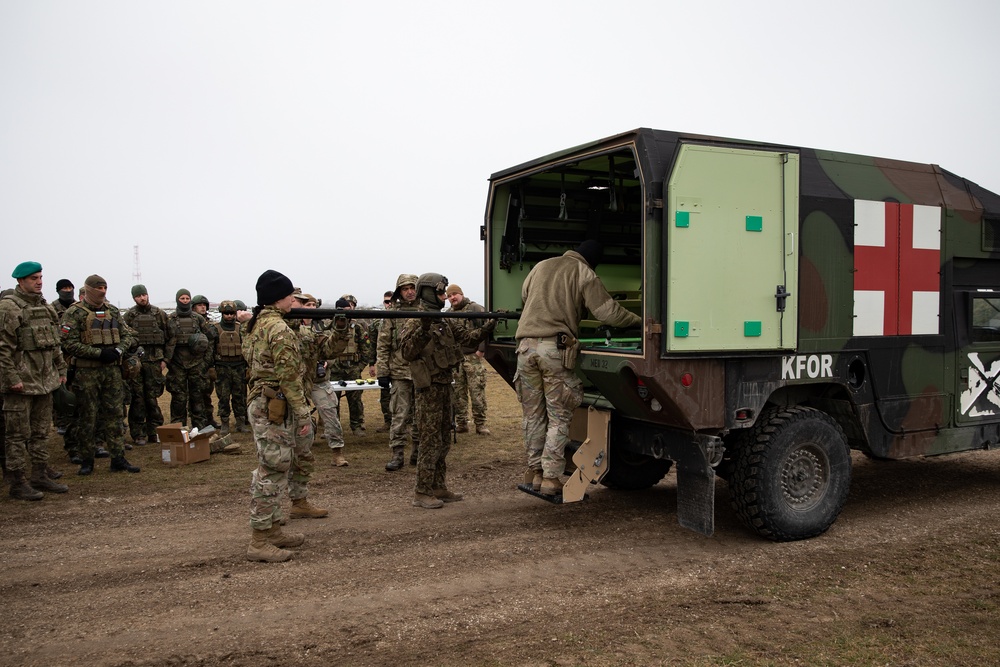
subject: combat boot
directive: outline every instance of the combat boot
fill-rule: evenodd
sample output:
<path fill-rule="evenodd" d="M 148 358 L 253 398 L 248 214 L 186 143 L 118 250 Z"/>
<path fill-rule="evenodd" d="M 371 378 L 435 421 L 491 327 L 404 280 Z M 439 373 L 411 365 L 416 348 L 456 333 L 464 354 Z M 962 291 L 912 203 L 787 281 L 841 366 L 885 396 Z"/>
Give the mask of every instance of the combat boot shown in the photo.
<path fill-rule="evenodd" d="M 366 430 L 362 424 L 356 427 L 352 427 L 352 434 L 357 437 L 362 437 L 366 436 Z"/>
<path fill-rule="evenodd" d="M 59 479 L 64 475 L 61 472 L 47 465 L 45 467 L 45 473 L 48 478 L 54 480 Z"/>
<path fill-rule="evenodd" d="M 41 500 L 45 495 L 31 486 L 28 482 L 23 471 L 13 471 L 9 472 L 10 484 L 9 494 L 13 499 L 34 501 Z"/>
<path fill-rule="evenodd" d="M 479 435 L 491 435 L 490 429 L 484 424 L 476 424 L 476 433 Z"/>
<path fill-rule="evenodd" d="M 392 448 L 392 457 L 388 463 L 384 466 L 386 471 L 396 471 L 403 467 L 403 446 L 397 446 Z"/>
<path fill-rule="evenodd" d="M 80 458 L 80 467 L 77 473 L 78 475 L 85 476 L 92 474 L 94 469 L 94 458 L 84 459 Z"/>
<path fill-rule="evenodd" d="M 469 428 L 467 423 L 457 423 L 455 431 L 458 433 L 469 433 Z"/>
<path fill-rule="evenodd" d="M 378 433 L 388 433 L 390 429 L 390 424 L 388 423 L 383 423 L 383 424 L 377 427 L 375 432 Z"/>
<path fill-rule="evenodd" d="M 412 451 L 409 460 L 409 464 L 416 467 L 418 459 L 418 448 L 415 447 Z"/>
<path fill-rule="evenodd" d="M 304 543 L 305 539 L 303 534 L 299 533 L 284 533 L 279 525 L 272 524 L 271 528 L 266 533 L 266 539 L 272 545 L 281 549 L 299 547 Z"/>
<path fill-rule="evenodd" d="M 525 471 L 523 482 L 526 485 L 530 485 L 533 491 L 539 491 L 543 480 L 542 471 L 529 468 Z"/>
<path fill-rule="evenodd" d="M 64 493 L 68 492 L 68 486 L 54 481 L 49 478 L 46 473 L 46 466 L 44 465 L 33 465 L 30 482 L 31 487 L 39 491 L 57 493 Z"/>
<path fill-rule="evenodd" d="M 237 419 L 235 426 L 236 432 L 240 433 L 249 432 L 250 430 L 245 420 Z"/>
<path fill-rule="evenodd" d="M 147 442 L 147 438 L 143 436 L 139 436 L 139 437 L 133 439 L 136 446 L 146 446 L 148 441 Z"/>
<path fill-rule="evenodd" d="M 464 497 L 462 493 L 453 492 L 445 488 L 440 488 L 432 490 L 434 497 L 446 503 L 461 501 Z"/>
<path fill-rule="evenodd" d="M 141 469 L 137 466 L 130 464 L 123 454 L 117 457 L 112 459 L 110 463 L 110 472 L 117 472 L 126 471 L 130 473 L 139 473 Z"/>
<path fill-rule="evenodd" d="M 336 467 L 345 467 L 349 465 L 348 461 L 344 458 L 343 453 L 343 447 L 333 448 L 333 458 L 332 465 Z"/>
<path fill-rule="evenodd" d="M 562 495 L 563 483 L 560 478 L 544 478 L 541 483 L 539 491 L 542 495 L 551 496 Z"/>
<path fill-rule="evenodd" d="M 317 507 L 313 505 L 305 498 L 300 498 L 292 501 L 292 507 L 289 513 L 290 517 L 294 519 L 317 518 L 323 518 L 328 516 L 328 510 Z"/>
<path fill-rule="evenodd" d="M 428 509 L 434 509 L 441 508 L 444 503 L 441 499 L 428 495 L 419 493 L 415 493 L 414 499 L 412 503 L 413 506 Z"/>
<path fill-rule="evenodd" d="M 271 530 L 253 530 L 251 540 L 247 550 L 247 559 L 251 561 L 266 562 L 284 562 L 290 560 L 293 556 L 293 552 L 282 549 L 275 546 L 269 542 L 268 537 Z"/>
<path fill-rule="evenodd" d="M 94 458 L 109 458 L 110 454 L 105 448 L 105 447 L 101 445 L 97 445 L 95 449 Z"/>
<path fill-rule="evenodd" d="M 230 434 L 230 429 L 228 420 L 226 420 L 221 426 L 219 433 L 223 436 Z"/>

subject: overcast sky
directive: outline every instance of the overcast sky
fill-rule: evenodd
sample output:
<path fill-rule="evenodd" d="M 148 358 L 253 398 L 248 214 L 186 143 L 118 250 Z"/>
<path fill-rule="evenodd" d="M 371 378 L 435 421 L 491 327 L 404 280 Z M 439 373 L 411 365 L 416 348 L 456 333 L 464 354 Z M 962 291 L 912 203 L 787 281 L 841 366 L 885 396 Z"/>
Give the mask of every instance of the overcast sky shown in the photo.
<path fill-rule="evenodd" d="M 177 289 L 254 303 L 256 277 L 268 267 L 284 272 L 298 286 L 328 301 L 350 291 L 363 303 L 378 304 L 399 273 L 441 272 L 483 302 L 483 246 L 480 240 L 489 174 L 545 154 L 638 127 L 696 132 L 938 164 L 995 192 L 1000 190 L 1000 129 L 997 125 L 1000 4 L 994 1 L 690 2 L 652 1 L 336 2 L 0 0 L 0 287 L 10 287 L 14 265 L 29 259 L 43 263 L 46 298 L 54 299 L 55 280 L 68 276 L 78 287 L 91 272 L 107 278 L 109 301 L 128 307 L 136 262 L 154 303 L 172 304 Z"/>

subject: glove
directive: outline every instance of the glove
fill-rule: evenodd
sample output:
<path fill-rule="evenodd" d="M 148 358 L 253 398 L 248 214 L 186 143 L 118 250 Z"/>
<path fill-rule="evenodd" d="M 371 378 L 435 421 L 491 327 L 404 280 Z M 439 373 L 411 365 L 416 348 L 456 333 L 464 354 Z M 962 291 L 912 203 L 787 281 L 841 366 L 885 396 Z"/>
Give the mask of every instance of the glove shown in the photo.
<path fill-rule="evenodd" d="M 498 321 L 494 319 L 489 319 L 482 327 L 483 331 L 488 334 L 493 332 L 496 328 Z"/>
<path fill-rule="evenodd" d="M 422 318 L 420 321 L 420 325 L 421 329 L 425 332 L 429 331 L 432 323 L 430 318 Z"/>
<path fill-rule="evenodd" d="M 381 388 L 390 388 L 391 380 L 389 376 L 382 376 L 377 378 L 378 384 Z"/>
<path fill-rule="evenodd" d="M 98 360 L 104 364 L 108 364 L 117 363 L 120 357 L 120 351 L 116 348 L 102 348 Z"/>
<path fill-rule="evenodd" d="M 208 378 L 213 382 L 217 380 L 217 372 L 215 367 L 210 367 L 208 370 Z"/>

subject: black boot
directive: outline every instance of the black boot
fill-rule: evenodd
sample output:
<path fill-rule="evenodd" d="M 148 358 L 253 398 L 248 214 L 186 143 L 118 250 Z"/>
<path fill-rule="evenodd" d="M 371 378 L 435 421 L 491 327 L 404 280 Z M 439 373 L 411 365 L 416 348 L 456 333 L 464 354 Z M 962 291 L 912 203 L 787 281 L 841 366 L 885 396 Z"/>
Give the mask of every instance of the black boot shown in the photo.
<path fill-rule="evenodd" d="M 110 458 L 110 453 L 102 446 L 98 445 L 95 450 L 94 457 L 97 458 Z"/>
<path fill-rule="evenodd" d="M 88 459 L 81 459 L 80 468 L 77 474 L 83 476 L 89 475 L 93 473 L 94 467 L 94 458 L 90 458 Z"/>
<path fill-rule="evenodd" d="M 385 471 L 396 471 L 403 467 L 403 447 L 399 446 L 392 448 L 393 455 L 389 462 L 385 466 Z"/>
<path fill-rule="evenodd" d="M 132 473 L 140 473 L 140 468 L 129 463 L 123 454 L 120 456 L 112 459 L 110 463 L 110 471 L 115 472 L 126 471 Z"/>

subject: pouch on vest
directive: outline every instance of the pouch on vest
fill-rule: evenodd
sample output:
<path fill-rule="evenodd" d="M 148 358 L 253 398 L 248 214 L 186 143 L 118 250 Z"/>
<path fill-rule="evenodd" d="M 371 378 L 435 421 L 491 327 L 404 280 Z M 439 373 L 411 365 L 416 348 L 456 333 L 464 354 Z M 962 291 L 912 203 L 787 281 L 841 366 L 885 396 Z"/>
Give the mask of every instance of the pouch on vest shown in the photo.
<path fill-rule="evenodd" d="M 563 367 L 568 370 L 575 370 L 578 355 L 580 347 L 579 340 L 569 334 L 565 334 L 560 332 L 557 336 L 557 347 L 561 352 Z"/>
<path fill-rule="evenodd" d="M 418 359 L 410 362 L 409 368 L 412 381 L 415 389 L 425 389 L 431 387 L 431 374 L 424 359 Z"/>
<path fill-rule="evenodd" d="M 262 391 L 263 395 L 268 399 L 268 421 L 274 424 L 279 425 L 284 423 L 287 411 L 287 401 L 282 393 L 271 387 L 264 387 Z"/>

